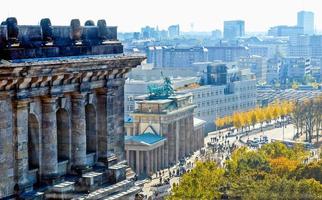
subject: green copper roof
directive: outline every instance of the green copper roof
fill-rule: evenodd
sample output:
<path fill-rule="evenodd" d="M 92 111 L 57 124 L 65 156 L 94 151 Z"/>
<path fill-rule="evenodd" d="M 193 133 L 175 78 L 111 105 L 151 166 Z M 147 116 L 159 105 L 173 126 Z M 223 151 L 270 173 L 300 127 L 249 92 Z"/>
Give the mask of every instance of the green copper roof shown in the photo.
<path fill-rule="evenodd" d="M 151 133 L 146 133 L 142 134 L 133 136 L 125 136 L 125 140 L 128 141 L 132 141 L 144 143 L 149 144 L 151 145 L 166 139 L 167 138 L 162 137 L 162 136 Z"/>

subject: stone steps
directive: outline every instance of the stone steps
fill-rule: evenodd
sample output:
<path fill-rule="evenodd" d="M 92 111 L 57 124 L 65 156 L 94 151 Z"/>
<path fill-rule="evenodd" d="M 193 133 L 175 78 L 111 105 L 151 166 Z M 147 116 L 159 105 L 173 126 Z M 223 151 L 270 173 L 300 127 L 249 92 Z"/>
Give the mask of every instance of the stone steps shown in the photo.
<path fill-rule="evenodd" d="M 67 181 L 63 181 L 65 182 L 62 182 L 53 186 L 47 193 L 46 191 L 45 197 L 46 195 L 46 199 L 61 199 L 59 200 L 71 199 L 73 196 L 74 191 L 75 193 L 75 182 Z"/>
<path fill-rule="evenodd" d="M 129 188 L 133 187 L 134 183 L 133 182 L 128 180 L 124 180 L 115 184 L 102 188 L 88 194 L 83 196 L 84 197 L 79 198 L 79 200 L 92 200 L 101 199 L 113 194 L 118 193 L 123 191 L 127 191 Z"/>
<path fill-rule="evenodd" d="M 129 196 L 131 196 L 140 192 L 141 191 L 141 187 L 137 186 L 134 186 L 132 187 L 127 190 L 114 195 L 110 196 L 106 198 L 102 198 L 105 200 L 128 200 L 129 198 Z"/>
<path fill-rule="evenodd" d="M 98 172 L 90 172 L 85 174 L 84 173 L 76 186 L 76 190 L 79 192 L 88 192 L 93 191 L 98 188 L 103 184 L 104 173 Z"/>
<path fill-rule="evenodd" d="M 133 168 L 128 167 L 126 170 L 126 177 L 127 179 L 131 179 L 135 177 L 136 173 L 131 169 Z"/>

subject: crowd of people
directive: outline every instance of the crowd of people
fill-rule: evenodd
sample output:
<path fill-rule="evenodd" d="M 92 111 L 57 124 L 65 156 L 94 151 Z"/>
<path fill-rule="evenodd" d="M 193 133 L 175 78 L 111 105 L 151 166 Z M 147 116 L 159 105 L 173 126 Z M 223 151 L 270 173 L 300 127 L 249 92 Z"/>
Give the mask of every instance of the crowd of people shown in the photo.
<path fill-rule="evenodd" d="M 237 146 L 235 142 L 230 142 L 232 141 L 228 139 L 228 134 L 225 134 L 221 132 L 219 132 L 218 135 L 215 136 L 210 138 L 210 142 L 207 143 L 207 146 L 208 152 L 210 151 L 212 155 L 212 158 L 221 164 L 223 164 L 224 161 L 230 158 L 230 156 L 233 151 L 233 150 L 237 148 Z M 236 141 L 238 140 L 238 136 L 236 136 Z"/>

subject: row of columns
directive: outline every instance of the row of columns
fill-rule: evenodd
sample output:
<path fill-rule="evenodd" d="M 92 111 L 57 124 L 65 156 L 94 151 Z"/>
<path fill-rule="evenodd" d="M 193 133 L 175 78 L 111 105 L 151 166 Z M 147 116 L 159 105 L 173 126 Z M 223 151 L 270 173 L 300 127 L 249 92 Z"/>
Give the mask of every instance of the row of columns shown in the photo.
<path fill-rule="evenodd" d="M 41 108 L 42 112 L 40 126 L 41 132 L 41 144 L 39 173 L 43 180 L 54 178 L 58 176 L 57 122 L 56 114 L 57 108 L 57 97 L 47 97 L 41 99 Z M 119 109 L 115 111 L 111 108 L 115 107 L 115 103 L 123 100 L 116 100 L 117 96 L 113 95 L 112 91 L 105 88 L 105 91 L 100 91 L 97 96 L 97 109 L 98 125 L 97 129 L 98 133 L 98 156 L 107 161 L 111 153 L 115 153 L 113 149 L 117 146 L 116 141 L 120 141 L 116 137 L 122 129 L 115 131 L 118 126 L 122 125 L 120 121 L 123 109 Z M 18 100 L 14 105 L 14 126 L 15 161 L 15 172 L 16 182 L 21 186 L 26 185 L 28 181 L 27 177 L 29 172 L 28 159 L 28 128 L 29 100 Z M 86 140 L 86 118 L 85 114 L 86 98 L 86 93 L 72 93 L 71 98 L 71 161 L 72 167 L 81 168 L 86 167 L 87 163 Z M 116 125 L 112 124 L 114 120 L 113 118 L 118 118 Z M 119 149 L 120 155 L 124 154 L 124 150 Z"/>
<path fill-rule="evenodd" d="M 141 175 L 151 175 L 162 169 L 166 168 L 164 156 L 164 147 L 163 145 L 151 150 L 127 150 L 126 152 L 126 156 L 129 164 L 131 168 L 135 170 L 136 174 Z"/>
<path fill-rule="evenodd" d="M 171 164 L 175 164 L 181 159 L 197 150 L 194 146 L 195 141 L 193 125 L 193 116 L 190 116 L 185 118 L 177 120 L 177 121 L 169 123 L 168 125 L 163 125 L 163 134 L 167 139 L 167 141 L 165 145 L 166 151 L 167 152 L 169 152 L 169 158 L 168 163 Z"/>

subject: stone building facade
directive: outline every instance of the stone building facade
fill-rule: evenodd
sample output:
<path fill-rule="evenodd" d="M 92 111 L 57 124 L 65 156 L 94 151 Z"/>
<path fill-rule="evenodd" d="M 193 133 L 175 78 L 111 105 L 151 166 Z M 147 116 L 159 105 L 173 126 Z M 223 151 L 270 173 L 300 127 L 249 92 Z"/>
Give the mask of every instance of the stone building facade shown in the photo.
<path fill-rule="evenodd" d="M 192 102 L 192 94 L 177 94 L 164 99 L 151 99 L 147 96 L 141 96 L 136 98 L 136 108 L 132 115 L 132 121 L 126 125 L 127 133 L 125 140 L 125 149 L 128 162 L 132 169 L 134 169 L 139 176 L 145 176 L 150 175 L 162 169 L 167 168 L 177 163 L 182 159 L 203 147 L 205 133 L 204 129 L 205 121 L 194 118 L 193 114 L 195 106 Z"/>
<path fill-rule="evenodd" d="M 91 21 L 86 22 L 85 26 L 80 26 L 79 20 L 72 20 L 71 26 L 51 26 L 50 19 L 43 19 L 40 26 L 18 26 L 15 18 L 9 18 L 0 25 L 0 172 L 0 198 L 51 198 L 62 199 L 76 197 L 82 192 L 94 191 L 104 185 L 110 185 L 119 182 L 125 191 L 138 192 L 133 183 L 126 182 L 125 172 L 126 168 L 124 145 L 124 83 L 127 73 L 142 62 L 146 58 L 139 56 L 129 56 L 123 55 L 123 46 L 117 39 L 116 27 L 107 27 L 105 20 L 99 20 L 96 25 Z M 101 197 L 105 197 L 117 191 L 107 188 L 105 192 Z M 90 199 L 97 199 L 94 194 Z M 125 196 L 131 194 L 124 192 Z"/>

